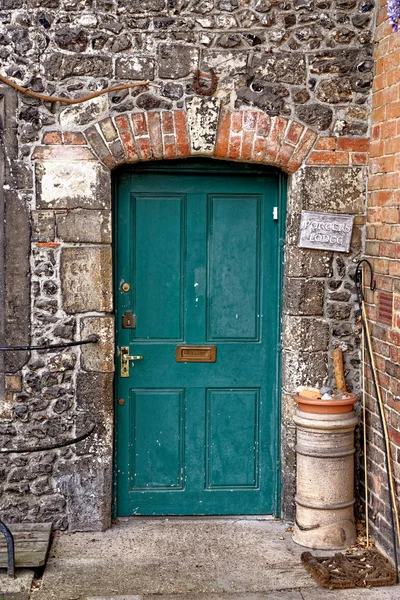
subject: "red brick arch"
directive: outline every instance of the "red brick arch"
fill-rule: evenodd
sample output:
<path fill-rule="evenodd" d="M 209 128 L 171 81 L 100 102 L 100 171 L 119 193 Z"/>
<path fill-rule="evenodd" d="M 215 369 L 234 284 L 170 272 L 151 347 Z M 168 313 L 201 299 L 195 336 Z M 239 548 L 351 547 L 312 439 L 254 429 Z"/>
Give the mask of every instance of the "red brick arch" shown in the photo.
<path fill-rule="evenodd" d="M 212 131 L 208 130 L 208 142 L 203 147 L 198 143 L 196 131 L 183 110 L 124 113 L 113 117 L 107 116 L 99 119 L 84 129 L 80 127 L 75 131 L 46 131 L 41 142 L 46 146 L 86 146 L 86 156 L 82 153 L 82 158 L 97 158 L 111 170 L 122 164 L 133 163 L 140 161 L 187 158 L 193 156 L 206 156 L 222 159 L 263 164 L 278 167 L 288 173 L 293 173 L 304 163 L 316 166 L 331 165 L 365 165 L 367 160 L 368 138 L 338 138 L 322 136 L 318 140 L 318 134 L 300 123 L 284 117 L 271 117 L 261 111 L 252 109 L 226 110 L 222 109 Z M 62 153 L 54 150 L 50 153 L 42 148 L 35 151 L 33 158 L 62 158 Z"/>

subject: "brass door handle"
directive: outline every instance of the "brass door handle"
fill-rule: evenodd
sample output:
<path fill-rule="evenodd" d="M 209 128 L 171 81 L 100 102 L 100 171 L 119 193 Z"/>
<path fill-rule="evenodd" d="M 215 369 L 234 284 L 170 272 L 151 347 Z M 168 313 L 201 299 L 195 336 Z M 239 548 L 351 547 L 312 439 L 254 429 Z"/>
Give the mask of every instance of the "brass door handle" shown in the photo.
<path fill-rule="evenodd" d="M 130 361 L 142 360 L 144 356 L 138 355 L 129 355 L 129 347 L 121 347 L 119 352 L 121 361 L 120 364 L 120 371 L 121 377 L 129 377 L 130 371 Z"/>

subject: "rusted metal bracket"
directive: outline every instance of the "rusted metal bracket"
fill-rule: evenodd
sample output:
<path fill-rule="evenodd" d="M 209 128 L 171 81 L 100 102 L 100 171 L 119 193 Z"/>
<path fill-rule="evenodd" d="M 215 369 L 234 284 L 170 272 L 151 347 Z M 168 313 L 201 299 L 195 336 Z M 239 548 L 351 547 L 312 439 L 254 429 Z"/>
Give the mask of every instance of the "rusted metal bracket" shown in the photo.
<path fill-rule="evenodd" d="M 217 89 L 218 83 L 218 79 L 214 70 L 211 67 L 209 76 L 211 79 L 210 86 L 206 87 L 200 84 L 200 78 L 202 74 L 200 70 L 197 70 L 193 78 L 193 87 L 196 93 L 203 96 L 212 96 Z"/>

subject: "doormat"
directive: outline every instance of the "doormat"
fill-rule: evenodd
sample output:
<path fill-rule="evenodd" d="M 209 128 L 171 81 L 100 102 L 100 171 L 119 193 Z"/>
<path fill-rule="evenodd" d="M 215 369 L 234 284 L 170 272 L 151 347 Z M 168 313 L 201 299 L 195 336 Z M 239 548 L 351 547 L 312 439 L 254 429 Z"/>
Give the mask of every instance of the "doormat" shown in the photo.
<path fill-rule="evenodd" d="M 345 555 L 338 553 L 330 557 L 315 557 L 309 552 L 302 552 L 301 559 L 306 569 L 317 583 L 323 587 L 331 589 L 340 589 L 362 587 L 373 587 L 394 585 L 396 582 L 396 574 L 390 562 L 381 554 L 374 548 L 353 554 Z"/>

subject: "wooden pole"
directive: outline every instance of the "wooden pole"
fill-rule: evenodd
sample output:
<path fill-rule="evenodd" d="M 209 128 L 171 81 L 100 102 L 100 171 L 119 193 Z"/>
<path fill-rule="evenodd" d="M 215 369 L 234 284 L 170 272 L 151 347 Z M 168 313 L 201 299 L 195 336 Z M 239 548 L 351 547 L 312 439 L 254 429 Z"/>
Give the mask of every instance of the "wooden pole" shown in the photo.
<path fill-rule="evenodd" d="M 336 348 L 332 353 L 333 362 L 336 385 L 337 389 L 344 392 L 347 392 L 346 384 L 345 379 L 344 372 L 343 357 L 343 353 L 340 348 Z"/>

